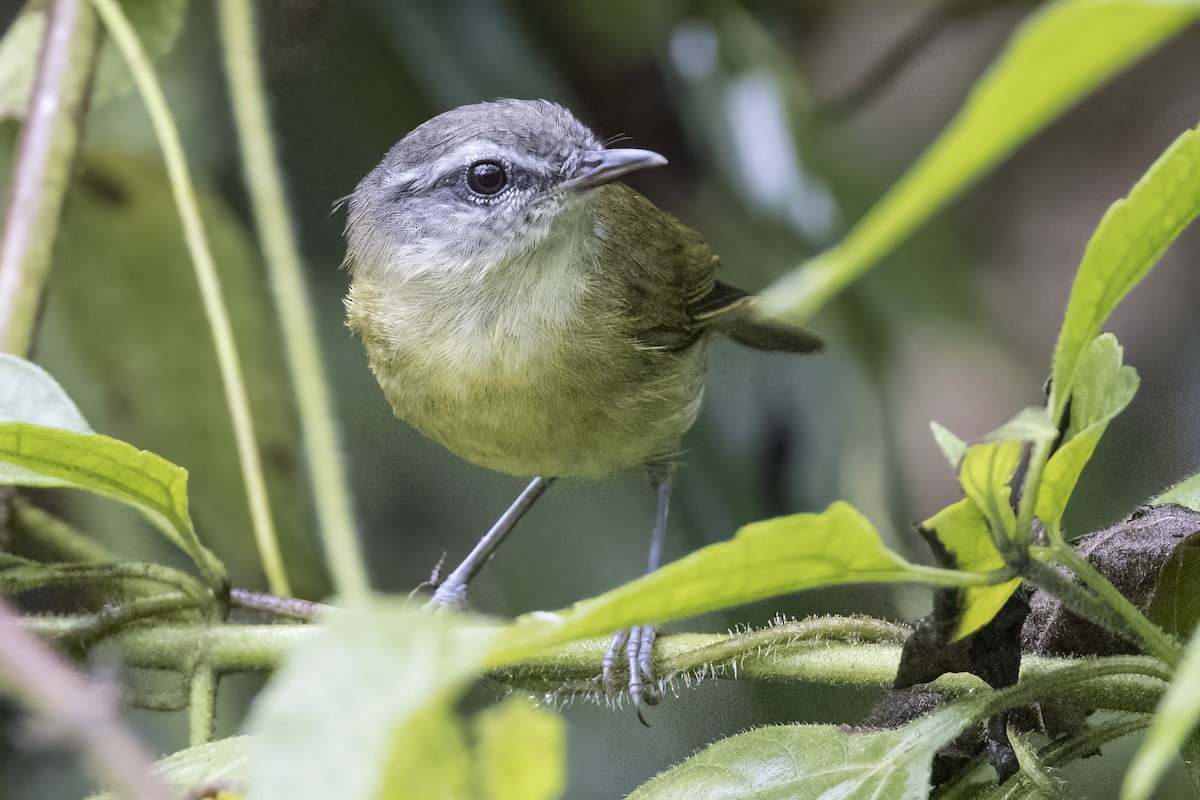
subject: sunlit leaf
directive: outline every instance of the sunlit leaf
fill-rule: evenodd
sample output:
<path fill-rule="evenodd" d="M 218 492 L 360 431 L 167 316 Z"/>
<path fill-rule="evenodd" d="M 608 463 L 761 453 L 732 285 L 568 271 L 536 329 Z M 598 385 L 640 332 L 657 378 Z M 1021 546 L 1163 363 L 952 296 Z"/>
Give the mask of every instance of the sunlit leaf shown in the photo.
<path fill-rule="evenodd" d="M 1010 483 L 1021 456 L 1022 443 L 1018 441 L 1004 441 L 974 445 L 966 451 L 959 474 L 961 484 L 966 495 L 977 507 L 987 522 L 990 534 L 998 547 L 1006 547 L 1013 537 L 1016 525 L 1015 515 L 1010 503 L 1011 488 Z"/>
<path fill-rule="evenodd" d="M 848 504 L 836 502 L 821 514 L 799 514 L 750 524 L 740 529 L 732 540 L 711 545 L 603 595 L 583 601 L 559 613 L 536 612 L 519 619 L 508 641 L 492 655 L 495 664 L 529 655 L 529 648 L 593 636 L 641 623 L 662 622 L 815 587 L 851 583 L 920 582 L 929 580 L 929 569 L 911 564 L 886 547 L 869 521 Z M 945 586 L 947 573 L 940 572 L 940 583 Z"/>
<path fill-rule="evenodd" d="M 1183 506 L 1200 512 L 1200 472 L 1176 484 L 1151 501 L 1150 505 L 1159 505 L 1174 504 Z"/>
<path fill-rule="evenodd" d="M 46 3 L 31 0 L 12 23 L 0 41 L 0 119 L 25 117 L 46 22 Z M 187 0 L 121 0 L 121 5 L 151 58 L 156 60 L 170 50 L 182 28 Z M 131 86 L 131 80 L 123 62 L 111 48 L 105 47 L 100 52 L 92 103 L 102 102 L 121 93 Z"/>
<path fill-rule="evenodd" d="M 1070 423 L 1062 444 L 1045 465 L 1039 487 L 1035 514 L 1048 529 L 1057 530 L 1067 503 L 1084 468 L 1091 457 L 1109 422 L 1131 402 L 1139 383 L 1136 370 L 1122 364 L 1122 349 L 1112 334 L 1104 334 L 1095 338 L 1077 363 L 1070 412 Z"/>
<path fill-rule="evenodd" d="M 91 429 L 74 403 L 54 378 L 40 367 L 16 356 L 0 353 L 0 422 L 20 421 L 82 433 L 90 433 Z M 25 481 L 32 483 L 36 480 L 36 473 L 11 465 L 5 473 L 13 484 Z"/>
<path fill-rule="evenodd" d="M 563 719 L 555 713 L 535 708 L 525 698 L 513 697 L 502 704 L 480 714 L 474 725 L 477 741 L 476 768 L 484 791 L 490 800 L 551 800 L 560 796 L 565 786 L 566 740 Z"/>
<path fill-rule="evenodd" d="M 956 435 L 943 426 L 936 422 L 931 422 L 930 426 L 934 437 L 942 453 L 952 468 L 957 470 L 967 449 L 967 444 Z"/>
<path fill-rule="evenodd" d="M 479 674 L 497 629 L 477 625 L 468 627 L 462 617 L 428 614 L 397 601 L 382 602 L 330 615 L 321 633 L 295 647 L 253 709 L 248 728 L 252 736 L 248 794 L 259 800 L 369 800 L 380 797 L 472 797 L 468 771 L 470 761 L 463 734 L 455 720 L 453 706 L 466 685 Z"/>
<path fill-rule="evenodd" d="M 1058 435 L 1058 429 L 1052 422 L 1047 408 L 1043 406 L 1024 408 L 1006 423 L 985 436 L 985 440 L 991 442 L 1015 441 L 1026 442 L 1044 442 L 1053 441 Z"/>
<path fill-rule="evenodd" d="M 1154 796 L 1154 791 L 1169 764 L 1178 757 L 1181 749 L 1200 723 L 1200 631 L 1192 637 L 1170 685 L 1160 701 L 1145 738 L 1127 771 L 1121 794 L 1122 800 L 1145 800 Z"/>
<path fill-rule="evenodd" d="M 960 113 L 921 159 L 836 247 L 816 257 L 773 285 L 764 296 L 766 312 L 805 319 L 894 247 L 947 202 L 1041 128 L 1102 83 L 1200 16 L 1196 2 L 1158 2 L 1154 0 L 1062 0 L 1048 4 L 1022 24 L 989 72 L 979 80 Z M 1188 178 L 1179 175 L 1179 187 Z M 1085 345 L 1095 331 L 1082 340 Z"/>
<path fill-rule="evenodd" d="M 994 545 L 986 521 L 975 503 L 968 499 L 962 499 L 921 524 L 923 528 L 934 531 L 939 541 L 954 558 L 956 566 L 962 570 L 984 572 L 1002 568 L 1005 564 L 1004 558 Z M 974 632 L 988 623 L 997 614 L 1020 584 L 1020 579 L 1014 579 L 1006 583 L 982 587 L 968 587 L 962 590 L 960 618 L 953 638 L 957 640 Z"/>
<path fill-rule="evenodd" d="M 193 797 L 200 797 L 195 793 L 205 789 L 213 789 L 219 793 L 212 795 L 212 800 L 239 800 L 244 796 L 234 790 L 244 785 L 249 739 L 245 736 L 234 736 L 179 751 L 155 763 L 155 771 L 170 790 Z M 91 800 L 119 800 L 110 792 L 92 796 Z"/>
<path fill-rule="evenodd" d="M 631 795 L 629 800 L 773 800 L 817 798 L 923 798 L 928 796 L 932 757 L 976 721 L 980 708 L 978 699 L 968 698 L 942 708 L 898 729 L 858 734 L 837 726 L 803 725 L 760 728 L 724 739 L 646 783 Z"/>
<path fill-rule="evenodd" d="M 188 514 L 187 471 L 152 453 L 142 451 L 124 442 L 94 433 L 80 433 L 21 422 L 0 422 L 0 484 L 46 487 L 68 487 L 82 489 L 128 504 L 142 513 L 170 540 L 190 556 L 211 583 L 224 581 L 224 568 L 220 561 L 199 542 Z"/>
<path fill-rule="evenodd" d="M 1126 197 L 1110 206 L 1090 240 L 1076 276 L 1054 356 L 1052 394 L 1055 416 L 1060 415 L 1080 379 L 1076 366 L 1118 303 L 1150 270 L 1170 245 L 1200 212 L 1200 130 L 1192 129 L 1179 136 L 1141 178 Z"/>

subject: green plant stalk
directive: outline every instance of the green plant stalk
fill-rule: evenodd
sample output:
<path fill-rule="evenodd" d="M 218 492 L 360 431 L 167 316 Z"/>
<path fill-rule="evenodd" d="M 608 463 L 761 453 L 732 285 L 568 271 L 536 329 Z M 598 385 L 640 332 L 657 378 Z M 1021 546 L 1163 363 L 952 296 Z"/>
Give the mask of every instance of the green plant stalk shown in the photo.
<path fill-rule="evenodd" d="M 215 599 L 208 589 L 192 576 L 175 569 L 158 564 L 121 562 L 117 563 L 91 563 L 44 565 L 45 570 L 54 573 L 50 577 L 23 585 L 14 585 L 9 578 L 0 584 L 10 591 L 17 592 L 55 583 L 74 583 L 100 581 L 146 581 L 170 587 L 188 596 L 193 606 L 204 611 L 211 612 L 215 604 Z"/>
<path fill-rule="evenodd" d="M 58 0 L 50 5 L 26 122 L 22 128 L 5 211 L 3 232 L 0 236 L 0 351 L 24 356 L 30 351 L 61 212 L 86 113 L 87 99 L 98 46 L 98 25 L 87 0 Z"/>
<path fill-rule="evenodd" d="M 247 395 L 229 316 L 223 299 L 220 281 L 204 229 L 186 159 L 175 123 L 155 74 L 137 36 L 117 0 L 91 0 L 130 70 L 146 108 L 163 152 L 173 193 L 193 263 L 220 368 L 257 545 L 269 586 L 275 595 L 288 596 L 291 592 L 272 518 Z"/>
<path fill-rule="evenodd" d="M 1137 636 L 1147 652 L 1160 659 L 1173 669 L 1177 667 L 1182 656 L 1184 646 L 1152 622 L 1110 582 L 1059 536 L 1052 535 L 1050 558 L 1069 569 L 1101 600 L 1118 615 Z"/>
<path fill-rule="evenodd" d="M 215 732 L 216 697 L 219 675 L 215 670 L 206 665 L 198 665 L 191 677 L 189 710 L 189 747 L 196 747 L 213 741 Z"/>
<path fill-rule="evenodd" d="M 19 497 L 14 503 L 14 516 L 12 530 L 15 536 L 29 539 L 50 550 L 55 556 L 55 560 L 78 562 L 101 562 L 114 560 L 113 556 L 101 545 L 61 519 Z"/>
<path fill-rule="evenodd" d="M 287 208 L 284 183 L 272 134 L 256 43 L 252 4 L 247 0 L 220 0 L 219 13 L 227 82 L 232 101 L 246 182 L 271 283 L 303 432 L 307 467 L 320 529 L 337 593 L 350 603 L 364 599 L 369 591 L 333 407 L 323 369 L 315 319 L 303 275 L 296 234 Z"/>
<path fill-rule="evenodd" d="M 40 638 L 86 646 L 132 623 L 152 617 L 196 608 L 195 599 L 181 592 L 168 592 L 147 597 L 138 598 L 121 605 L 107 607 L 96 613 L 70 616 L 50 615 L 24 616 L 23 623 L 25 628 Z"/>
<path fill-rule="evenodd" d="M 1050 454 L 1049 442 L 1039 440 L 1033 444 L 1027 471 L 1022 483 L 1021 496 L 1018 504 L 1014 542 L 1017 553 L 1023 556 L 1028 552 L 1032 536 L 1032 528 L 1042 475 Z"/>

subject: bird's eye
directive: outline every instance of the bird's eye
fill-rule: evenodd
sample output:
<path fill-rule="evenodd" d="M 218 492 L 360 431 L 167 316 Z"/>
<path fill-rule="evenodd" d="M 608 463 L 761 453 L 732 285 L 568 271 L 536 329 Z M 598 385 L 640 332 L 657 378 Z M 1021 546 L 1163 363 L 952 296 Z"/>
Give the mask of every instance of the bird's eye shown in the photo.
<path fill-rule="evenodd" d="M 507 176 L 503 167 L 500 163 L 490 160 L 476 162 L 469 167 L 467 174 L 467 185 L 476 194 L 488 196 L 498 193 L 507 184 Z"/>

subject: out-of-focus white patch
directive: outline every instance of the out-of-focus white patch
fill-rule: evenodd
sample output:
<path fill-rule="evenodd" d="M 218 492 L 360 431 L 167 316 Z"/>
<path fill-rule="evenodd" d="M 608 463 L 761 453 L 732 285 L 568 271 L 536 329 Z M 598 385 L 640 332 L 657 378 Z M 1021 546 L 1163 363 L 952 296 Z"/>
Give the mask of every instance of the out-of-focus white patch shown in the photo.
<path fill-rule="evenodd" d="M 671 59 L 679 73 L 689 79 L 709 78 L 716 71 L 718 51 L 718 37 L 712 26 L 699 20 L 688 20 L 677 25 L 671 32 L 669 43 L 669 50 Z"/>

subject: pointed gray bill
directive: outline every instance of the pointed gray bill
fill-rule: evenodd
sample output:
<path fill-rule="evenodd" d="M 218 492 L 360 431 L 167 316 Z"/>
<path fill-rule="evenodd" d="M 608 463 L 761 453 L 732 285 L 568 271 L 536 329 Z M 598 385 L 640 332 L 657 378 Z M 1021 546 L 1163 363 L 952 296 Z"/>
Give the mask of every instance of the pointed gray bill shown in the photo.
<path fill-rule="evenodd" d="M 615 181 L 628 174 L 639 170 L 666 165 L 668 160 L 656 152 L 639 149 L 624 148 L 595 151 L 585 154 L 572 176 L 561 184 L 562 188 L 580 189 L 596 187 Z"/>

